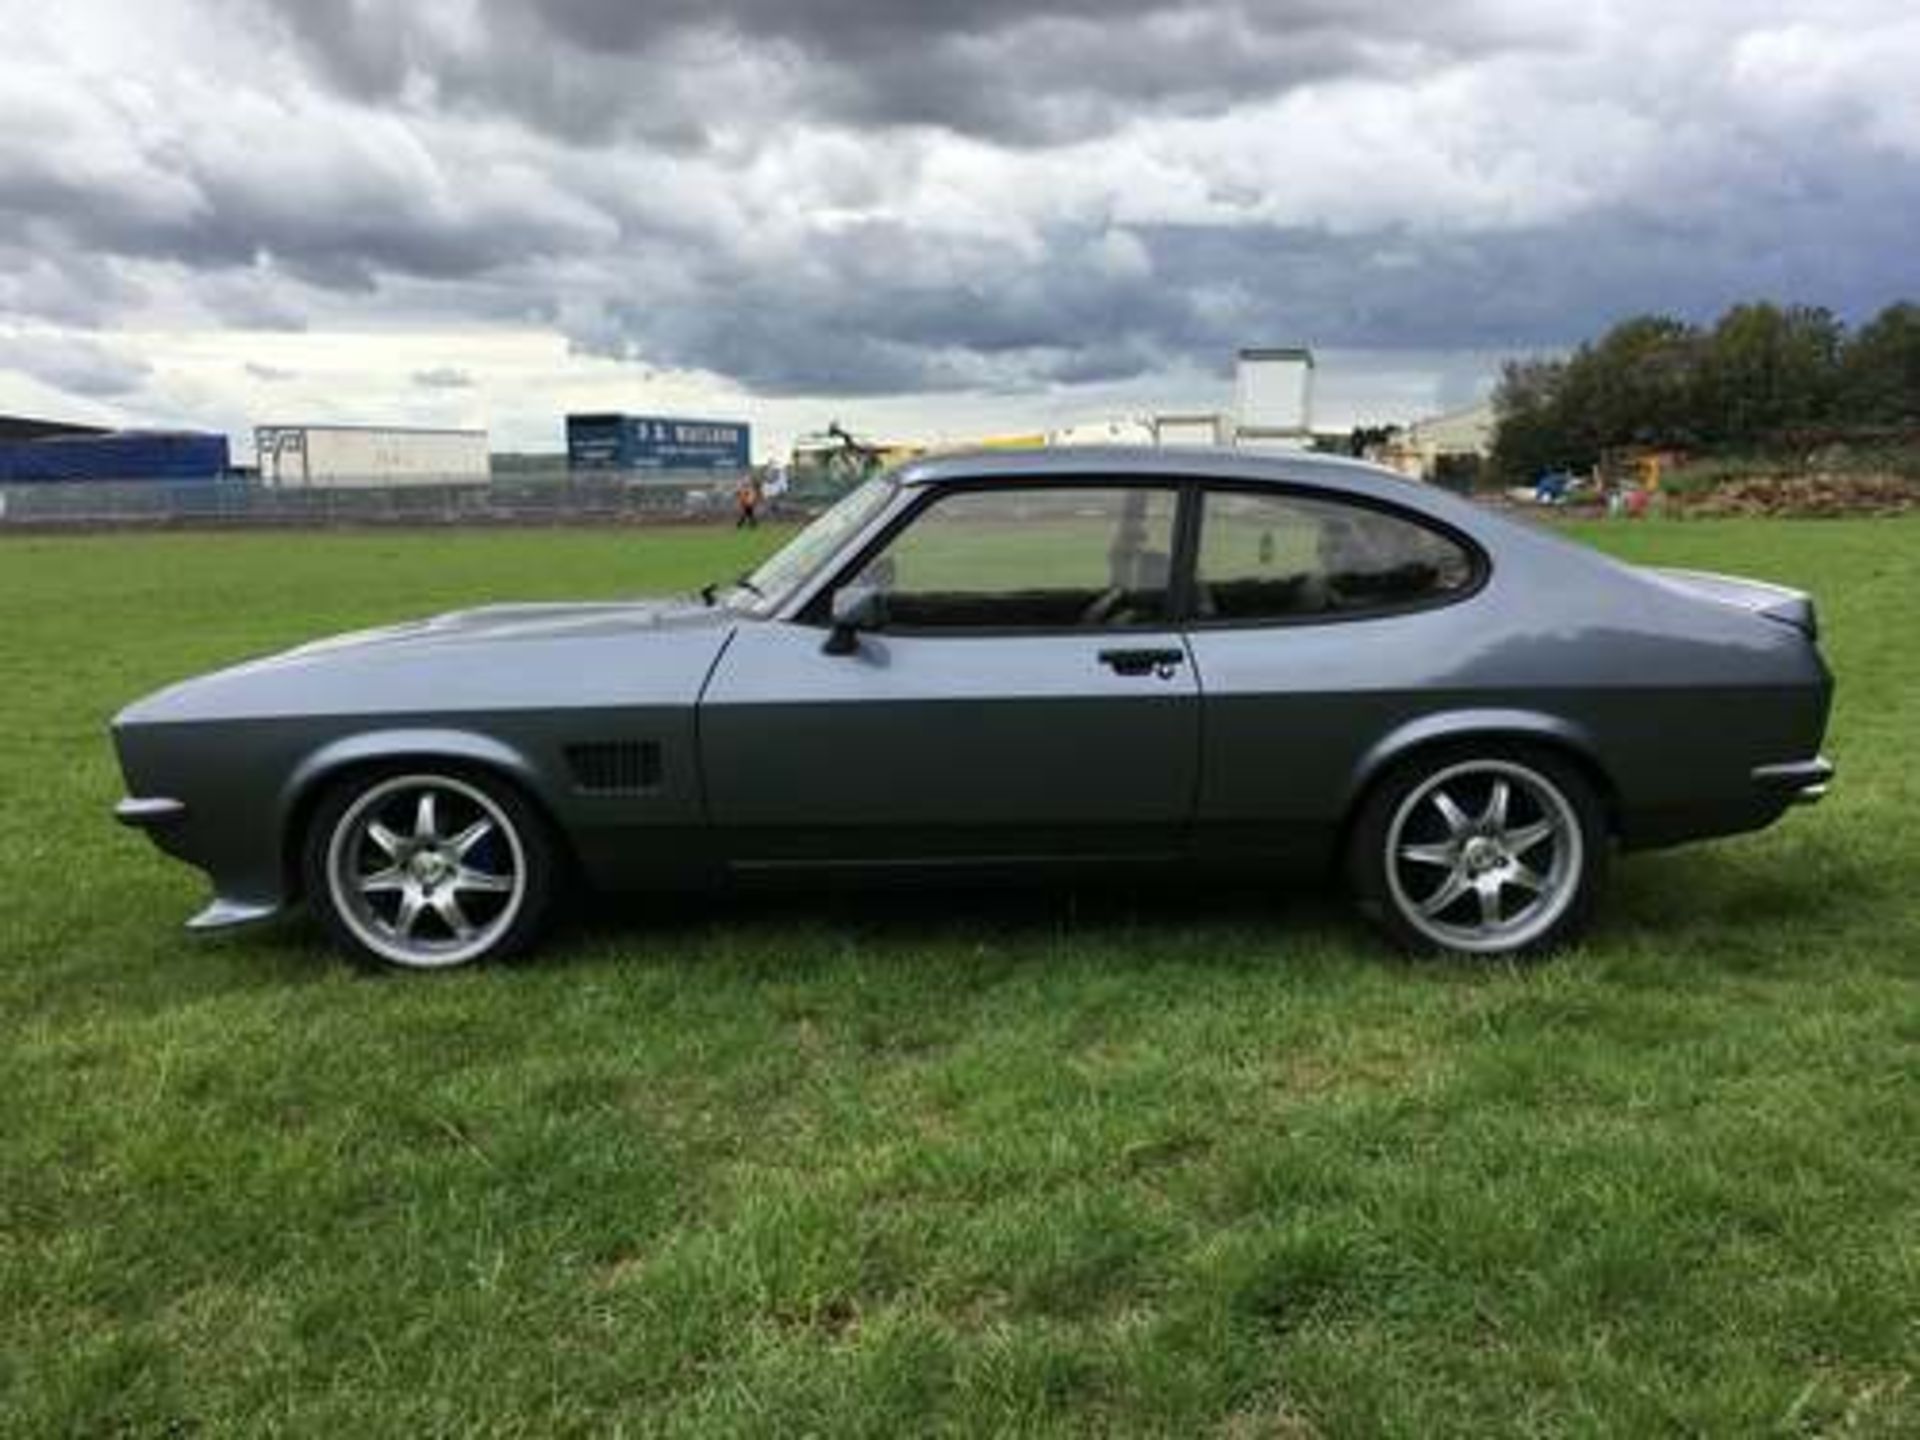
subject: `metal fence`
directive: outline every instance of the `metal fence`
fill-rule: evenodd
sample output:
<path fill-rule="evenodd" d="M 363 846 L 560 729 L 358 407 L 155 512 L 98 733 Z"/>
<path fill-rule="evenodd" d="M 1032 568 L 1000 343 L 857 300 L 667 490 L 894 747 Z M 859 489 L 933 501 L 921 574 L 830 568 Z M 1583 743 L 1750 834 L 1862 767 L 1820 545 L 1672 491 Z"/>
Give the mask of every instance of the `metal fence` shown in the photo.
<path fill-rule="evenodd" d="M 83 481 L 0 486 L 0 530 L 131 526 L 260 528 L 660 523 L 729 517 L 738 475 L 709 473 L 661 473 L 633 479 L 557 471 L 496 477 L 485 482 L 283 488 L 247 481 Z"/>

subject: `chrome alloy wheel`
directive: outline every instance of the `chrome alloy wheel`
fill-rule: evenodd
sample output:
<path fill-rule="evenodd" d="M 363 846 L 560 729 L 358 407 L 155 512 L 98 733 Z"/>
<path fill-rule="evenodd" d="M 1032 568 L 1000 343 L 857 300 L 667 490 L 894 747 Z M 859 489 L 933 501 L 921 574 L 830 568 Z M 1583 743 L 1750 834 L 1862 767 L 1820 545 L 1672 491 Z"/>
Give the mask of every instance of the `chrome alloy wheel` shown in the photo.
<path fill-rule="evenodd" d="M 511 927 L 527 897 L 527 858 L 519 835 L 502 807 L 478 787 L 450 776 L 421 774 L 394 776 L 368 788 L 343 812 L 328 841 L 324 872 L 335 910 L 356 938 L 370 950 L 399 966 L 444 969 L 485 955 Z"/>
<path fill-rule="evenodd" d="M 1410 926 L 1436 944 L 1461 952 L 1497 953 L 1520 949 L 1552 928 L 1573 902 L 1581 884 L 1584 849 L 1582 828 L 1572 803 L 1550 779 L 1521 763 L 1490 758 L 1464 761 L 1440 770 L 1412 789 L 1396 808 L 1386 833 L 1386 873 L 1391 900 Z"/>

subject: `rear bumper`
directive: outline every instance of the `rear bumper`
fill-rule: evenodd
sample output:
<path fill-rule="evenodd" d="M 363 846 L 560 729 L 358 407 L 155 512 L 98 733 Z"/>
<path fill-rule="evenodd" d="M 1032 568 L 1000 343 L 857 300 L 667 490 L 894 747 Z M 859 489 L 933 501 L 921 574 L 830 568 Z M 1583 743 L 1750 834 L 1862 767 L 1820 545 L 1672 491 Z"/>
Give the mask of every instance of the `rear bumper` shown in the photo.
<path fill-rule="evenodd" d="M 1756 789 L 1763 794 L 1792 803 L 1803 804 L 1816 803 L 1825 796 L 1835 772 L 1833 764 L 1823 756 L 1810 760 L 1755 767 L 1750 773 Z"/>
<path fill-rule="evenodd" d="M 187 809 L 185 803 L 176 799 L 161 797 L 128 797 L 117 803 L 114 809 L 115 820 L 128 827 L 150 832 L 168 827 L 184 819 Z"/>
<path fill-rule="evenodd" d="M 1824 798 L 1834 774 L 1834 765 L 1822 757 L 1809 760 L 1761 765 L 1750 768 L 1747 789 L 1701 801 L 1630 812 L 1622 816 L 1621 841 L 1626 850 L 1647 850 L 1759 830 L 1772 824 L 1793 806 L 1816 803 Z"/>

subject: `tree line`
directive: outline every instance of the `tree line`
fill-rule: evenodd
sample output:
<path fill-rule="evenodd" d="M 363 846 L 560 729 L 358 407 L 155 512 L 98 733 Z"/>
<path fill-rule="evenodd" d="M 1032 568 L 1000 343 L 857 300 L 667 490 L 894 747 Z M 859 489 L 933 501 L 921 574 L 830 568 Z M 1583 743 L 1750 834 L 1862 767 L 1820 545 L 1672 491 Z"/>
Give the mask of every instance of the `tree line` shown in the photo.
<path fill-rule="evenodd" d="M 1767 449 L 1799 431 L 1920 427 L 1920 304 L 1899 302 L 1852 330 L 1825 308 L 1760 302 L 1735 305 L 1707 328 L 1657 314 L 1626 319 L 1564 358 L 1507 361 L 1493 399 L 1497 418 L 1493 463 L 1508 478 L 1528 479 L 1550 468 L 1586 469 L 1618 446 L 1648 446 L 1730 451 Z"/>

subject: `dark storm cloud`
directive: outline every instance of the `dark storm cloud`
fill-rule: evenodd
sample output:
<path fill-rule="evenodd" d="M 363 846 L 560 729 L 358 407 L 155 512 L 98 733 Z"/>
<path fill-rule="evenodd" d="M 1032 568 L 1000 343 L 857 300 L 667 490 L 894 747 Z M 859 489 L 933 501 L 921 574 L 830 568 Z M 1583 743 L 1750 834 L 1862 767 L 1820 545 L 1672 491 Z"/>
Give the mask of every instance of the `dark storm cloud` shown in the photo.
<path fill-rule="evenodd" d="M 361 98 L 397 99 L 415 78 L 429 77 L 442 100 L 485 113 L 509 112 L 536 126 L 576 139 L 628 135 L 688 146 L 739 120 L 819 118 L 860 127 L 936 126 L 1009 144 L 1049 143 L 1101 133 L 1148 110 L 1204 112 L 1315 80 L 1394 72 L 1542 40 L 1548 31 L 1511 7 L 1464 0 L 1408 5 L 1396 0 L 1275 0 L 1198 4 L 1151 0 L 984 0 L 977 4 L 891 0 L 662 0 L 480 0 L 470 30 L 437 23 L 423 13 L 361 0 L 261 0 L 336 85 Z"/>
<path fill-rule="evenodd" d="M 1920 38 L 1896 0 L 1707 0 L 1684 9 L 1635 0 L 1598 10 L 1500 0 L 1287 0 L 1169 4 L 1162 0 L 658 0 L 421 0 L 147 0 L 155 35 L 103 59 L 100 36 L 140 23 L 107 0 L 65 0 L 97 28 L 0 61 L 0 323 L 109 328 L 148 306 L 185 305 L 198 323 L 241 327 L 531 325 L 560 331 L 578 350 L 722 376 L 766 394 L 870 394 L 1072 386 L 1216 366 L 1245 342 L 1475 353 L 1566 344 L 1624 313 L 1658 307 L 1697 317 L 1748 294 L 1827 303 L 1857 315 L 1918 287 L 1905 218 L 1920 212 L 1920 120 L 1899 102 Z M 12 344 L 2 362 L 97 396 L 140 385 L 144 376 L 106 351 L 46 355 Z M 422 391 L 456 384 L 451 364 L 413 377 Z"/>
<path fill-rule="evenodd" d="M 1844 225 L 1852 206 L 1837 200 L 1831 212 L 1788 217 L 1759 235 L 1740 216 L 1713 230 L 1664 228 L 1633 213 L 1598 218 L 1579 227 L 1541 226 L 1474 238 L 1396 235 L 1389 254 L 1316 229 L 1151 227 L 1140 234 L 1154 265 L 1150 275 L 1103 274 L 1084 262 L 1086 237 L 1056 236 L 1038 264 L 1011 256 L 975 262 L 978 284 L 916 288 L 885 284 L 855 246 L 840 257 L 828 285 L 792 283 L 776 272 L 713 279 L 711 292 L 729 303 L 638 307 L 612 301 L 589 349 L 714 370 L 765 394 L 881 394 L 916 391 L 1017 389 L 1127 379 L 1185 364 L 1212 368 L 1249 343 L 1299 343 L 1360 350 L 1511 352 L 1565 346 L 1631 314 L 1654 309 L 1703 322 L 1733 302 L 1761 295 L 1828 305 L 1858 318 L 1920 285 L 1894 219 Z M 1920 213 L 1920 179 L 1911 176 L 1894 192 L 1874 186 L 1893 213 Z"/>
<path fill-rule="evenodd" d="M 1865 216 L 1869 196 L 1907 214 L 1920 213 L 1920 169 L 1901 176 L 1880 175 L 1813 211 L 1774 215 L 1760 228 L 1743 211 L 1681 227 L 1629 209 L 1586 219 L 1576 226 L 1537 226 L 1475 237 L 1395 235 L 1388 251 L 1317 231 L 1254 228 L 1149 230 L 1143 237 L 1154 254 L 1159 282 L 1177 293 L 1230 279 L 1238 294 L 1231 323 L 1215 331 L 1218 345 L 1305 338 L 1315 345 L 1367 349 L 1505 351 L 1560 347 L 1591 336 L 1623 317 L 1650 311 L 1705 321 L 1735 302 L 1760 297 L 1827 305 L 1852 317 L 1865 317 L 1896 296 L 1920 291 L 1920 270 L 1909 259 L 1895 215 Z"/>
<path fill-rule="evenodd" d="M 66 243 L 43 243 L 58 236 L 39 235 L 40 245 L 23 225 L 20 240 L 10 244 L 0 240 L 0 320 L 9 314 L 29 315 L 40 321 L 86 329 L 104 325 L 145 298 L 141 287 L 123 276 L 105 255 L 77 252 Z M 0 224 L 7 218 L 0 210 Z"/>
<path fill-rule="evenodd" d="M 40 333 L 27 333 L 11 336 L 0 334 L 0 369 L 14 369 L 55 390 L 92 399 L 117 399 L 137 392 L 151 374 L 152 367 L 144 360 L 117 352 L 113 347 L 86 339 Z"/>
<path fill-rule="evenodd" d="M 1209 340 L 1187 295 L 1106 263 L 1096 234 L 1058 232 L 1035 257 L 988 245 L 933 241 L 900 224 L 875 222 L 840 230 L 801 276 L 779 266 L 750 267 L 722 258 L 712 258 L 693 284 L 708 304 L 610 302 L 603 315 L 605 330 L 587 346 L 609 354 L 641 353 L 662 364 L 714 369 L 765 393 L 878 393 L 1120 379 L 1149 371 Z"/>
<path fill-rule="evenodd" d="M 575 248 L 584 238 L 579 217 L 515 204 L 508 186 L 451 206 L 430 191 L 423 177 L 390 164 L 376 150 L 377 139 L 360 147 L 335 148 L 289 177 L 269 154 L 241 163 L 184 150 L 164 156 L 164 169 L 125 177 L 107 194 L 89 174 L 41 163 L 26 145 L 0 171 L 0 227 L 36 227 L 62 245 L 78 245 L 88 255 L 106 254 L 177 261 L 202 270 L 239 272 L 267 258 L 299 280 L 328 289 L 372 291 L 380 274 L 394 272 L 446 280 L 475 275 L 508 261 Z M 181 203 L 141 203 L 140 187 L 150 183 L 161 193 L 180 192 Z"/>

